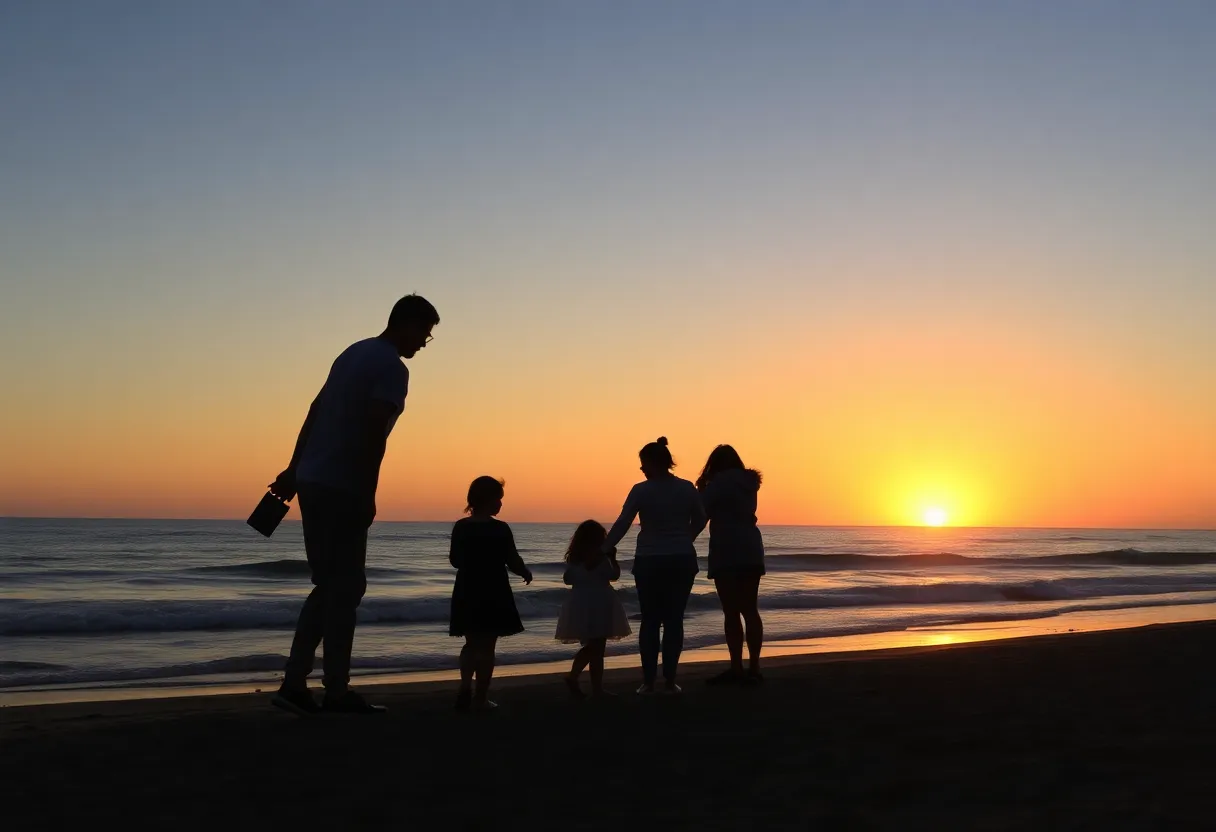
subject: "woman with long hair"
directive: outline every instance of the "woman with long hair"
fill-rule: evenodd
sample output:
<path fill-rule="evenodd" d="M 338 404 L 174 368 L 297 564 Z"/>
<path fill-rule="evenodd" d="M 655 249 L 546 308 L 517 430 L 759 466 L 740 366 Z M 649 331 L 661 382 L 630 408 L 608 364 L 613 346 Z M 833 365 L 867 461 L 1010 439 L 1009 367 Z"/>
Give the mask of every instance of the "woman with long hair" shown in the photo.
<path fill-rule="evenodd" d="M 708 680 L 709 684 L 755 684 L 761 682 L 760 657 L 763 639 L 763 624 L 758 609 L 758 592 L 760 579 L 765 573 L 763 538 L 757 526 L 757 500 L 762 478 L 758 471 L 746 467 L 736 450 L 731 445 L 721 444 L 711 452 L 696 484 L 709 520 L 710 536 L 709 541 L 708 576 L 714 583 L 724 612 L 725 632 L 731 664 L 728 670 Z M 743 646 L 746 640 L 750 664 L 745 672 L 742 660 Z"/>

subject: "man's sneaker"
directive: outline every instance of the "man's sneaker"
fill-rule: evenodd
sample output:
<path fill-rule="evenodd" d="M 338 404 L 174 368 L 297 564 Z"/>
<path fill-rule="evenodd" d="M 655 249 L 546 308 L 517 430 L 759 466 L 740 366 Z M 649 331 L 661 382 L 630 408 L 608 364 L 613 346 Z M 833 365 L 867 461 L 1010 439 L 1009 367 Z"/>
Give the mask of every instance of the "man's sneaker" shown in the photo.
<path fill-rule="evenodd" d="M 385 706 L 369 704 L 359 693 L 349 689 L 345 692 L 335 696 L 327 693 L 323 699 L 320 710 L 325 713 L 348 714 L 382 714 L 388 712 Z"/>
<path fill-rule="evenodd" d="M 305 688 L 294 688 L 281 687 L 271 698 L 271 703 L 276 707 L 299 716 L 312 716 L 320 713 L 321 709 L 315 701 L 311 693 Z"/>

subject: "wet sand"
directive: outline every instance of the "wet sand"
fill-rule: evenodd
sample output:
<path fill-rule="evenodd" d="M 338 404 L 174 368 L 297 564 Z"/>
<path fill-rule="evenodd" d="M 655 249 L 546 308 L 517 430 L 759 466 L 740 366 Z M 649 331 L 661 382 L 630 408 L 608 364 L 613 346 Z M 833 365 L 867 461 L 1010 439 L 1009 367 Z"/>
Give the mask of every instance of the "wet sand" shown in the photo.
<path fill-rule="evenodd" d="M 710 828 L 715 829 L 1099 828 L 1103 829 L 1208 828 L 1212 804 L 1216 623 L 1204 622 L 909 650 L 779 658 L 770 663 L 764 688 L 712 690 L 700 682 L 719 666 L 689 665 L 683 698 L 642 700 L 632 695 L 637 670 L 610 673 L 619 701 L 573 703 L 553 677 L 503 678 L 493 694 L 501 706 L 495 714 L 461 715 L 451 711 L 452 685 L 443 682 L 360 689 L 393 710 L 387 716 L 299 719 L 270 708 L 265 694 L 0 708 L 0 767 L 6 828 L 25 830 L 118 822 L 128 829 L 263 828 L 279 824 L 340 829 L 562 829 Z"/>

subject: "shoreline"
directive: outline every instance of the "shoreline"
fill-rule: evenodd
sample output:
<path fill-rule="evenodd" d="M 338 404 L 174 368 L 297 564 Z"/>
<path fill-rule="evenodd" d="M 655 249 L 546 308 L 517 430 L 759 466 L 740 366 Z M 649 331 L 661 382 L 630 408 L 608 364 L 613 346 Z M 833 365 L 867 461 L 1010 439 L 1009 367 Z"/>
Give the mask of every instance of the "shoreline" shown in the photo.
<path fill-rule="evenodd" d="M 820 662 L 839 657 L 860 660 L 925 649 L 1061 635 L 1082 634 L 1152 626 L 1216 620 L 1216 603 L 1190 604 L 1073 612 L 1041 618 L 919 627 L 896 631 L 765 642 L 763 656 L 767 666 L 773 659 L 802 658 L 808 662 Z M 276 677 L 260 680 L 181 677 L 131 682 L 0 689 L 0 710 L 57 705 L 258 695 L 274 692 L 280 680 Z M 352 683 L 361 690 L 451 684 L 459 678 L 455 668 L 411 671 L 380 671 L 352 675 Z M 497 665 L 494 680 L 539 678 L 566 671 L 569 659 L 546 662 Z M 681 667 L 722 663 L 729 659 L 725 644 L 686 650 L 681 659 Z M 638 655 L 607 656 L 606 671 L 615 672 L 639 668 Z"/>
<path fill-rule="evenodd" d="M 1216 532 L 1216 527 L 1192 526 L 1137 526 L 967 525 L 949 523 L 942 526 L 928 526 L 922 523 L 891 524 L 858 524 L 786 523 L 765 521 L 758 524 L 762 528 L 835 529 L 913 529 L 931 531 L 943 529 L 948 530 L 1080 531 L 1175 532 Z M 206 515 L 188 516 L 84 515 L 56 515 L 50 514 L 0 515 L 0 521 L 109 522 L 155 523 L 194 522 L 245 524 L 248 515 L 243 512 L 229 516 Z M 420 525 L 451 524 L 456 518 L 444 516 L 429 519 L 415 518 L 376 518 L 376 524 Z M 573 519 L 538 519 L 515 518 L 503 521 L 511 524 L 528 525 L 550 525 L 574 527 L 587 517 L 580 515 Z M 282 520 L 283 524 L 300 522 L 299 517 L 289 515 Z"/>
<path fill-rule="evenodd" d="M 843 646 L 839 649 L 809 652 L 791 648 L 764 654 L 764 673 L 768 682 L 791 675 L 801 677 L 836 666 L 868 667 L 913 661 L 932 655 L 952 655 L 964 661 L 968 654 L 982 655 L 1002 650 L 1069 649 L 1070 644 L 1082 649 L 1086 641 L 1099 641 L 1114 635 L 1160 637 L 1175 633 L 1210 631 L 1216 639 L 1216 617 L 1131 623 L 1087 630 L 1065 629 L 1035 633 L 1012 633 L 990 637 L 947 639 L 934 630 L 929 638 L 862 649 Z M 13 727 L 19 730 L 49 720 L 107 719 L 113 717 L 135 718 L 259 711 L 296 721 L 301 719 L 279 712 L 268 703 L 277 685 L 246 684 L 156 689 L 159 695 L 37 701 L 0 707 L 0 742 Z M 448 706 L 458 679 L 458 671 L 426 671 L 356 677 L 354 686 L 377 702 L 388 699 Z M 569 668 L 569 661 L 496 667 L 491 694 L 495 698 L 507 690 L 514 706 L 522 696 L 537 695 L 542 701 L 556 694 L 566 699 L 562 677 Z M 681 658 L 679 682 L 686 690 L 680 701 L 701 695 L 703 682 L 725 666 L 729 660 L 725 647 L 697 651 L 722 655 L 702 656 L 691 662 Z M 620 656 L 614 665 L 610 656 L 605 668 L 605 685 L 624 701 L 644 701 L 633 694 L 639 663 Z M 316 681 L 310 687 L 319 698 L 321 688 Z M 587 672 L 583 672 L 582 685 L 587 686 Z M 390 714 L 401 715 L 398 708 L 390 708 Z M 716 695 L 722 691 L 704 688 Z"/>
<path fill-rule="evenodd" d="M 1216 622 L 1205 621 L 872 651 L 776 656 L 765 665 L 766 684 L 753 688 L 706 687 L 703 682 L 719 666 L 705 662 L 682 669 L 683 697 L 632 696 L 637 671 L 626 667 L 605 674 L 616 699 L 575 701 L 553 676 L 513 676 L 495 682 L 493 714 L 457 714 L 448 682 L 364 686 L 390 713 L 367 717 L 324 716 L 302 719 L 272 708 L 265 697 L 242 695 L 21 707 L 0 710 L 0 777 L 11 795 L 4 817 L 15 828 L 72 828 L 118 822 L 125 828 L 204 829 L 327 824 L 342 829 L 623 829 L 645 820 L 668 829 L 873 829 L 1206 828 L 1210 823 L 1210 782 L 1216 771 L 1210 748 L 1216 714 L 1210 706 Z"/>

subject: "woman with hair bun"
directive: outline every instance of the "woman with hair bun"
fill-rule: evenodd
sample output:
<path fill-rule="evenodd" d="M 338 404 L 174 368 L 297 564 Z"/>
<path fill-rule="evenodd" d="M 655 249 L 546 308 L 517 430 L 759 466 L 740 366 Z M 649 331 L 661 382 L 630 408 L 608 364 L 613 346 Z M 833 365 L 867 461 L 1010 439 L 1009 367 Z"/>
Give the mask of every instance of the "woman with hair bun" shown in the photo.
<path fill-rule="evenodd" d="M 632 569 L 641 613 L 639 640 L 643 677 L 638 695 L 654 694 L 661 649 L 665 694 L 681 693 L 676 678 L 683 641 L 683 616 L 698 568 L 694 540 L 708 522 L 699 494 L 694 484 L 673 474 L 674 462 L 665 436 L 647 444 L 638 453 L 645 480 L 633 486 L 603 546 L 605 552 L 612 551 L 632 526 L 634 519 L 641 517 Z"/>

